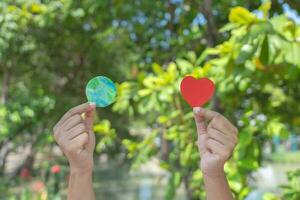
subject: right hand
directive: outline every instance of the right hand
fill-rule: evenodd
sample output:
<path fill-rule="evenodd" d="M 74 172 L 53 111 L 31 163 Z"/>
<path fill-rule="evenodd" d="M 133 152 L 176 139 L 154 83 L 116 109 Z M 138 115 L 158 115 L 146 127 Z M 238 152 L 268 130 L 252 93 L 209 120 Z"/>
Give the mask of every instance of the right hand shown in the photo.
<path fill-rule="evenodd" d="M 54 133 L 54 137 L 60 148 L 67 158 L 70 164 L 71 172 L 80 173 L 91 173 L 93 169 L 93 154 L 95 147 L 95 136 L 93 132 L 93 113 L 95 109 L 95 104 L 85 103 L 80 105 L 69 110 L 60 120 L 53 128 Z M 85 114 L 83 119 L 82 114 Z"/>
<path fill-rule="evenodd" d="M 224 174 L 224 165 L 226 161 L 230 158 L 236 145 L 238 141 L 238 129 L 227 119 L 222 115 L 214 111 L 213 111 L 198 107 L 194 107 L 194 116 L 196 124 L 198 135 L 198 146 L 201 157 L 200 165 L 203 173 L 208 176 L 212 177 L 217 177 Z"/>

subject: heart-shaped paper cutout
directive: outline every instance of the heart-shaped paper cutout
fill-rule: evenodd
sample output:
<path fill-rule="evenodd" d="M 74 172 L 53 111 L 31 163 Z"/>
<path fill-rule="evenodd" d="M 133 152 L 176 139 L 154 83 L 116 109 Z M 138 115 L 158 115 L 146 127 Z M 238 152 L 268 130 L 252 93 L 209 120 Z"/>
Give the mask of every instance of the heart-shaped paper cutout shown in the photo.
<path fill-rule="evenodd" d="M 191 76 L 186 76 L 181 82 L 180 88 L 182 96 L 191 107 L 200 107 L 206 103 L 210 100 L 214 93 L 215 88 L 214 84 L 210 79 L 206 78 L 197 79 Z"/>

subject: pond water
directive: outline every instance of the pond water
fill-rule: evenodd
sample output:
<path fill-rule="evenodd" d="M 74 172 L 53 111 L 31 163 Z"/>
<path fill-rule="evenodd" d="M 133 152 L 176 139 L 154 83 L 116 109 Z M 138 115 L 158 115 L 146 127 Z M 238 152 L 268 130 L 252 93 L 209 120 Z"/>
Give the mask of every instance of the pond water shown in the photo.
<path fill-rule="evenodd" d="M 106 200 L 163 200 L 164 198 L 168 175 L 166 172 L 152 170 L 153 166 L 147 167 L 144 170 L 132 171 L 128 173 L 129 169 L 129 165 L 123 163 L 109 162 L 104 164 L 100 164 L 95 167 L 94 183 L 97 199 Z M 285 173 L 288 171 L 300 168 L 300 163 L 290 164 L 279 164 L 269 163 L 261 167 L 257 172 L 253 173 L 250 184 L 254 189 L 246 200 L 258 200 L 262 198 L 263 193 L 268 191 L 272 192 L 279 193 L 278 186 L 281 184 L 286 183 L 286 177 Z M 176 194 L 176 200 L 186 200 L 184 189 L 180 188 Z"/>
<path fill-rule="evenodd" d="M 253 189 L 253 190 L 245 200 L 262 200 L 262 197 L 265 192 L 271 192 L 276 194 L 280 194 L 281 190 L 280 192 L 279 186 L 287 183 L 287 179 L 286 174 L 289 171 L 293 171 L 299 169 L 300 169 L 300 163 L 266 163 L 257 171 L 253 173 L 252 178 L 254 178 L 250 182 L 250 184 Z"/>
<path fill-rule="evenodd" d="M 163 200 L 164 198 L 166 185 L 167 183 L 168 174 L 160 172 L 156 173 L 152 172 L 132 171 L 128 174 L 129 168 L 128 164 L 115 163 L 110 162 L 106 164 L 101 164 L 95 167 L 94 182 L 94 186 L 97 198 L 103 200 L 154 200 Z M 176 200 L 186 200 L 184 192 L 182 188 L 176 193 Z"/>

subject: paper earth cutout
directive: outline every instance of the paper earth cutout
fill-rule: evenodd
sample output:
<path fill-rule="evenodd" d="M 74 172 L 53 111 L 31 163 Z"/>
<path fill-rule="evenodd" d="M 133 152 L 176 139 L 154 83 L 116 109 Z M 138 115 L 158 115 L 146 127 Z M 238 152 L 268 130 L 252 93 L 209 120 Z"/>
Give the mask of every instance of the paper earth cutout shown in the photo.
<path fill-rule="evenodd" d="M 89 81 L 86 87 L 86 94 L 88 101 L 89 102 L 93 102 L 95 103 L 97 107 L 105 107 L 111 104 L 115 101 L 116 97 L 116 87 L 112 80 L 104 76 L 98 76 L 96 77 L 95 77 Z"/>
<path fill-rule="evenodd" d="M 182 96 L 191 107 L 200 107 L 202 106 L 210 100 L 214 93 L 215 88 L 214 84 L 210 79 L 206 78 L 197 79 L 191 76 L 186 76 L 181 82 L 180 88 Z"/>

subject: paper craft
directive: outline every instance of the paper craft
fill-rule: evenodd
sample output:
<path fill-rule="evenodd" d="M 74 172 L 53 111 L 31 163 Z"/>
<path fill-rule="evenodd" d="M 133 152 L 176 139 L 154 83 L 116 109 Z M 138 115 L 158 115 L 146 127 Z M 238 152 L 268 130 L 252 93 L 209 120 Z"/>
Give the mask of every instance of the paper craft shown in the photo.
<path fill-rule="evenodd" d="M 86 97 L 87 95 L 88 102 L 95 102 L 97 107 L 105 107 L 111 104 L 115 101 L 116 97 L 116 87 L 112 80 L 104 76 L 99 76 L 95 77 L 89 81 L 86 87 Z"/>
<path fill-rule="evenodd" d="M 200 107 L 202 106 L 210 100 L 214 93 L 215 88 L 214 84 L 210 79 L 206 78 L 197 79 L 191 76 L 186 76 L 181 82 L 180 88 L 182 96 L 191 107 Z"/>

